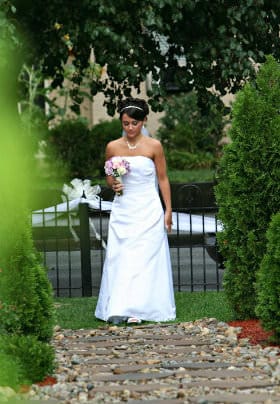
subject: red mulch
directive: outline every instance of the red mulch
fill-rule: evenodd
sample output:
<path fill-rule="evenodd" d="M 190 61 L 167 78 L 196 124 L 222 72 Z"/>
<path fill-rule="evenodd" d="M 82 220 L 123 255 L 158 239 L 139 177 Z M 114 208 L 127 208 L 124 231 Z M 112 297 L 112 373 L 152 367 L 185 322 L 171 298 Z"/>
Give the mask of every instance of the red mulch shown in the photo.
<path fill-rule="evenodd" d="M 259 320 L 255 319 L 251 319 L 253 320 L 248 320 L 232 321 L 228 323 L 230 326 L 237 327 L 241 327 L 242 329 L 238 336 L 239 339 L 244 338 L 248 338 L 251 344 L 255 345 L 258 344 L 264 347 L 264 346 L 275 345 L 269 341 L 269 337 L 273 336 L 273 332 L 268 332 L 264 330 L 263 329 Z"/>
<path fill-rule="evenodd" d="M 46 376 L 43 381 L 41 381 L 37 383 L 36 384 L 40 386 L 52 385 L 57 383 L 57 382 L 56 378 L 50 376 Z"/>
<path fill-rule="evenodd" d="M 56 384 L 57 382 L 56 378 L 55 378 L 51 376 L 46 376 L 42 381 L 35 383 L 39 386 L 44 386 Z M 29 385 L 21 385 L 20 388 L 20 393 L 26 393 L 30 391 L 31 386 Z"/>

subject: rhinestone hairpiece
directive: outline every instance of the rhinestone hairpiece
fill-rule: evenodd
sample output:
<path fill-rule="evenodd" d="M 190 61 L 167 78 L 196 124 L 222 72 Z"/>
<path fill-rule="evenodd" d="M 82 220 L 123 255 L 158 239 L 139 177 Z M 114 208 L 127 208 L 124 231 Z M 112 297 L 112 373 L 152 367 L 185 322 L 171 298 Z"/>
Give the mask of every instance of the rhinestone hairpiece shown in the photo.
<path fill-rule="evenodd" d="M 140 110 L 144 111 L 143 108 L 136 106 L 130 105 L 128 106 L 127 106 L 123 108 L 122 108 L 120 112 L 121 112 L 126 109 L 131 108 L 139 109 Z"/>

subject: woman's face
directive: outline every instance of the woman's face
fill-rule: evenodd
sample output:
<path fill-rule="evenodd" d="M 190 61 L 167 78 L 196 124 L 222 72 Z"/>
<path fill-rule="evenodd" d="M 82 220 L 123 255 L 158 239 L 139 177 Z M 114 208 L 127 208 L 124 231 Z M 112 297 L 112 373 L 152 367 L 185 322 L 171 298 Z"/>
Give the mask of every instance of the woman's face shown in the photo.
<path fill-rule="evenodd" d="M 125 131 L 127 136 L 132 138 L 136 137 L 141 133 L 141 129 L 143 125 L 143 121 L 140 121 L 130 117 L 126 114 L 124 113 L 121 120 L 122 122 L 122 127 L 124 131 Z"/>

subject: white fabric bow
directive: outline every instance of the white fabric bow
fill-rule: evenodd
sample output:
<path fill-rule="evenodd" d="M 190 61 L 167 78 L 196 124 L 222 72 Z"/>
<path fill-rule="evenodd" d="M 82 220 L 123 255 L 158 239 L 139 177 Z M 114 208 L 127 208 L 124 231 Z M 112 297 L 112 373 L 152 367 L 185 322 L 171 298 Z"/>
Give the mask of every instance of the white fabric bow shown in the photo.
<path fill-rule="evenodd" d="M 98 195 L 101 191 L 101 189 L 99 185 L 91 186 L 91 181 L 87 179 L 83 180 L 76 178 L 69 183 L 73 186 L 69 186 L 65 183 L 62 190 L 64 194 L 62 197 L 63 200 L 66 201 L 66 196 L 69 201 L 72 200 L 80 198 L 85 198 L 89 200 L 94 200 L 99 202 L 100 198 Z"/>
<path fill-rule="evenodd" d="M 70 182 L 71 186 L 64 184 L 62 189 L 63 193 L 62 197 L 63 203 L 54 206 L 32 212 L 32 226 L 41 226 L 46 224 L 51 225 L 55 224 L 60 225 L 57 221 L 58 216 L 68 212 L 69 216 L 69 228 L 72 235 L 77 242 L 79 239 L 73 227 L 73 222 L 71 217 L 72 213 L 76 214 L 80 203 L 87 203 L 92 209 L 100 209 L 106 211 L 110 211 L 111 209 L 112 202 L 102 200 L 98 194 L 101 192 L 101 187 L 97 185 L 92 186 L 90 179 L 83 180 L 75 178 Z M 102 241 L 103 248 L 106 248 L 106 244 L 97 231 L 92 218 L 88 219 L 96 238 Z"/>

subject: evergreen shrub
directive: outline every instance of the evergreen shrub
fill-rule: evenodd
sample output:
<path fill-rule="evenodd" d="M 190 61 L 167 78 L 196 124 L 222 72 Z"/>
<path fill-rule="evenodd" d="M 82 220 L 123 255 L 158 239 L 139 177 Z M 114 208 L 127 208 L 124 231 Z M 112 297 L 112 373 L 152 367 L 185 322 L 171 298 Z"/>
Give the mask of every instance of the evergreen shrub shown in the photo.
<path fill-rule="evenodd" d="M 15 363 L 18 367 L 18 378 L 21 379 L 21 382 L 28 381 L 32 383 L 42 381 L 45 376 L 53 373 L 54 369 L 54 361 L 55 357 L 54 348 L 49 344 L 38 340 L 36 336 L 30 335 L 22 336 L 24 335 L 0 335 L 0 355 L 4 355 L 7 359 L 7 356 L 11 358 L 12 363 Z"/>
<path fill-rule="evenodd" d="M 233 106 L 232 125 L 230 132 L 232 143 L 226 146 L 219 164 L 218 184 L 215 190 L 217 203 L 219 207 L 219 219 L 223 222 L 224 229 L 218 236 L 219 248 L 225 260 L 224 288 L 237 318 L 244 318 L 255 317 L 256 297 L 256 273 L 260 266 L 266 247 L 266 232 L 273 214 L 279 210 L 280 200 L 280 154 L 279 150 L 280 138 L 280 66 L 272 57 L 268 57 L 258 73 L 255 81 L 246 84 L 238 94 Z"/>
<path fill-rule="evenodd" d="M 0 144 L 1 155 L 0 164 L 0 187 L 1 191 L 0 208 L 0 308 L 1 315 L 0 338 L 0 352 L 2 365 L 7 366 L 8 374 L 14 371 L 8 384 L 12 386 L 22 382 L 39 380 L 53 371 L 54 357 L 53 347 L 48 343 L 53 331 L 53 306 L 51 289 L 33 244 L 31 233 L 31 219 L 29 213 L 29 191 L 36 178 L 34 165 L 29 162 L 33 160 L 34 149 L 33 145 L 34 133 L 25 129 L 19 122 L 19 117 L 15 110 L 16 100 L 13 95 L 17 92 L 11 90 L 10 83 L 16 83 L 16 76 L 6 76 L 6 67 L 0 74 L 1 87 Z M 11 364 L 12 368 L 8 367 L 7 362 Z M 13 65 L 12 58 L 9 64 Z M 31 127 L 33 122 L 29 122 Z"/>
<path fill-rule="evenodd" d="M 51 285 L 47 277 L 46 270 L 41 264 L 41 260 L 33 245 L 30 227 L 26 227 L 22 234 L 15 238 L 13 246 L 10 247 L 9 256 L 1 262 L 2 269 L 0 273 L 0 278 L 1 282 L 0 293 L 2 303 L 5 310 L 1 311 L 0 318 L 2 321 L 0 328 L 4 332 L 13 334 L 32 335 L 36 335 L 40 341 L 49 341 L 53 335 L 54 319 L 54 309 Z"/>
<path fill-rule="evenodd" d="M 280 340 L 280 235 L 280 212 L 273 216 L 266 235 L 267 237 L 267 247 L 266 252 L 261 263 L 260 269 L 257 273 L 257 280 L 256 284 L 257 292 L 257 299 L 256 314 L 261 320 L 263 328 L 274 333 L 273 337 L 278 343 Z"/>
<path fill-rule="evenodd" d="M 0 352 L 0 387 L 8 386 L 17 391 L 22 384 L 28 384 L 31 382 L 26 379 L 23 367 L 18 359 L 2 352 Z M 0 402 L 2 402 L 1 399 L 1 392 L 0 395 Z M 1 342 L 1 336 L 0 339 Z"/>
<path fill-rule="evenodd" d="M 16 307 L 14 306 L 1 301 L 0 304 L 0 334 L 16 333 L 20 332 L 21 327 L 20 323 L 20 319 L 16 311 Z"/>

